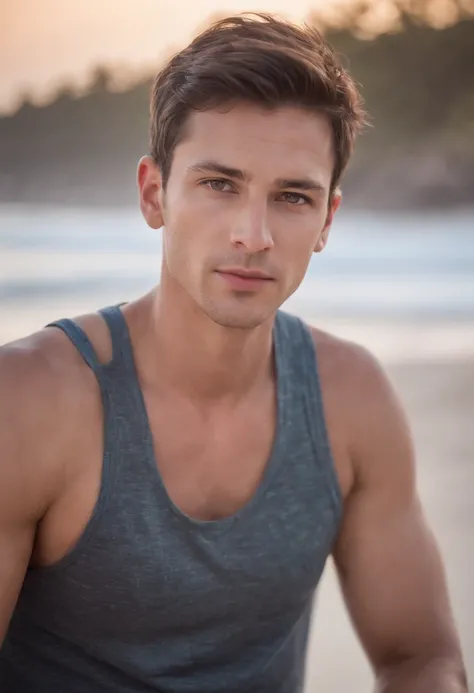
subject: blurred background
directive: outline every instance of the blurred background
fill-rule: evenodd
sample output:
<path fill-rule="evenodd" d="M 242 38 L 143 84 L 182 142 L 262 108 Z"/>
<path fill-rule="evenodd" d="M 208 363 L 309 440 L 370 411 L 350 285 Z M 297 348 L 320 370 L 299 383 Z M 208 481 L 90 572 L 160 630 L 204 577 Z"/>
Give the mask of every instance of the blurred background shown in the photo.
<path fill-rule="evenodd" d="M 299 22 L 313 23 L 324 31 L 360 85 L 372 123 L 361 138 L 343 185 L 344 200 L 326 252 L 312 261 L 306 280 L 284 307 L 329 330 L 365 344 L 383 361 L 408 411 L 418 448 L 420 493 L 444 554 L 455 612 L 463 642 L 470 678 L 474 680 L 474 604 L 469 576 L 473 567 L 474 483 L 474 31 L 474 0 L 270 0 L 250 3 L 237 0 L 134 0 L 81 0 L 0 0 L 0 344 L 19 338 L 56 318 L 74 315 L 137 296 L 159 281 L 161 242 L 159 235 L 147 228 L 138 211 L 135 175 L 138 158 L 147 152 L 148 102 L 151 79 L 165 60 L 215 17 L 248 10 L 272 11 Z M 346 617 L 331 565 L 320 588 L 308 660 L 308 692 L 370 691 L 371 674 Z"/>

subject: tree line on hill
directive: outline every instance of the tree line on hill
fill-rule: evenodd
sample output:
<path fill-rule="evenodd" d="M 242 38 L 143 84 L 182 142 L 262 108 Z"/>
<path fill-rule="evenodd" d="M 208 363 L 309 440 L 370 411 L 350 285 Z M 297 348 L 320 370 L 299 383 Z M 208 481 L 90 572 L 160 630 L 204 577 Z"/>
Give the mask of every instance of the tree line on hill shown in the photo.
<path fill-rule="evenodd" d="M 370 0 L 361 0 L 331 16 L 313 16 L 309 19 L 321 26 L 359 84 L 370 116 L 370 125 L 358 141 L 354 157 L 343 184 L 346 204 L 356 207 L 378 209 L 402 209 L 448 207 L 474 205 L 474 2 L 470 0 L 451 0 L 451 22 L 441 28 L 432 26 L 433 0 L 393 0 L 392 26 L 378 33 L 373 30 L 377 4 Z M 152 77 L 147 75 L 125 90 L 118 91 L 113 88 L 113 75 L 106 68 L 98 68 L 88 90 L 78 96 L 69 86 L 59 91 L 51 103 L 39 107 L 26 99 L 15 114 L 0 118 L 0 203 L 106 205 L 134 204 L 136 200 L 135 173 L 138 157 L 147 152 L 148 106 Z"/>

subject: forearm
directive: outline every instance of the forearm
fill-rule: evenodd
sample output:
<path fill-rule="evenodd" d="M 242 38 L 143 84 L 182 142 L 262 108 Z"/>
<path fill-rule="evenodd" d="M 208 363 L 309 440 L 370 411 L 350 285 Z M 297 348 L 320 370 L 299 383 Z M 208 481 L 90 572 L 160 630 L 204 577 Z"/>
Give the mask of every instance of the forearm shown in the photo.
<path fill-rule="evenodd" d="M 460 660 L 444 658 L 445 659 L 434 659 L 427 662 L 414 659 L 402 663 L 383 672 L 378 679 L 376 693 L 468 693 L 468 685 L 465 670 Z"/>

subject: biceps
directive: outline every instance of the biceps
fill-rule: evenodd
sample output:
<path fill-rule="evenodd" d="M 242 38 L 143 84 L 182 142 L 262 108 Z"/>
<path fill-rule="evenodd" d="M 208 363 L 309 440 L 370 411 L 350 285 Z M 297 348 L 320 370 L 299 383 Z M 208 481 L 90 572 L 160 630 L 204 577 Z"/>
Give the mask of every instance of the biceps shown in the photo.
<path fill-rule="evenodd" d="M 375 665 L 387 662 L 392 658 L 407 657 L 431 651 L 451 637 L 452 621 L 443 566 L 438 548 L 417 500 L 410 501 L 404 508 L 372 507 L 361 499 L 349 510 L 335 555 L 342 588 L 354 625 L 369 656 Z"/>
<path fill-rule="evenodd" d="M 8 628 L 9 622 L 21 588 L 30 557 L 34 535 L 34 530 L 32 526 L 17 528 L 7 527 L 3 522 L 0 528 L 0 646 Z"/>

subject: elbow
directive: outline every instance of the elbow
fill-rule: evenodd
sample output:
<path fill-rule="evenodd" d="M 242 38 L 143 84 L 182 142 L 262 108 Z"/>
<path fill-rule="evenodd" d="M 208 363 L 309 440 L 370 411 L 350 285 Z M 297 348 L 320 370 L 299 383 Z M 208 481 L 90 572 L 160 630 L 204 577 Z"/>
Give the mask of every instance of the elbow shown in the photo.
<path fill-rule="evenodd" d="M 392 658 L 383 665 L 376 668 L 377 693 L 398 693 L 402 691 L 406 693 L 468 693 L 468 684 L 467 673 L 461 652 L 457 649 L 442 650 L 435 653 L 412 656 Z"/>

